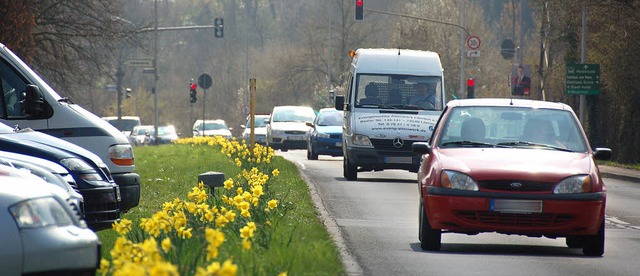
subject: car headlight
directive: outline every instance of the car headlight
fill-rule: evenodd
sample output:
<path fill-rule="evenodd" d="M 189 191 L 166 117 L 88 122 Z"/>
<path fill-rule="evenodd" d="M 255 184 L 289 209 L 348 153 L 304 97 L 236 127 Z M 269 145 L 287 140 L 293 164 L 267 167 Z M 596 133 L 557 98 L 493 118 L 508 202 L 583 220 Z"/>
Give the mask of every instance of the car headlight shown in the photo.
<path fill-rule="evenodd" d="M 583 193 L 587 193 L 591 191 L 592 187 L 592 181 L 590 175 L 578 175 L 570 177 L 564 179 L 557 184 L 554 189 L 554 194 L 562 194 Z"/>
<path fill-rule="evenodd" d="M 351 140 L 354 146 L 365 147 L 370 147 L 372 148 L 373 146 L 368 136 L 364 135 L 354 134 L 351 138 Z"/>
<path fill-rule="evenodd" d="M 478 191 L 479 189 L 477 184 L 471 177 L 466 174 L 460 172 L 449 170 L 444 170 L 441 175 L 441 186 L 444 188 L 456 189 L 472 191 Z"/>
<path fill-rule="evenodd" d="M 24 201 L 10 207 L 10 211 L 20 229 L 29 228 L 37 228 L 46 227 L 52 225 L 57 225 L 61 226 L 74 224 L 74 222 L 69 213 L 67 212 L 59 201 L 52 197 L 44 197 L 42 198 L 32 199 Z"/>
<path fill-rule="evenodd" d="M 60 159 L 60 163 L 70 171 L 80 171 L 95 170 L 93 167 L 83 160 L 79 158 L 66 158 L 61 160 Z"/>
<path fill-rule="evenodd" d="M 318 138 L 330 138 L 330 135 L 326 133 L 322 133 L 318 132 L 317 135 Z"/>
<path fill-rule="evenodd" d="M 134 163 L 134 157 L 133 150 L 130 144 L 121 144 L 117 145 L 112 145 L 109 149 L 109 156 L 112 162 L 117 165 L 124 166 L 132 166 Z"/>

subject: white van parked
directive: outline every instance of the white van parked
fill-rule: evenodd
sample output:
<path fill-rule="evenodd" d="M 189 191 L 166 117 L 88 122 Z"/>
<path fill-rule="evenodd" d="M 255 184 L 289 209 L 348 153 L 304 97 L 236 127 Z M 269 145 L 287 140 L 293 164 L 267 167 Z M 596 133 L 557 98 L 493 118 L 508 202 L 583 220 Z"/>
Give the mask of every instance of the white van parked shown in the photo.
<path fill-rule="evenodd" d="M 72 102 L 67 98 L 62 98 L 44 81 L 18 57 L 0 42 L 0 81 L 2 93 L 0 97 L 0 121 L 12 127 L 29 128 L 60 138 L 84 148 L 99 156 L 106 163 L 115 182 L 119 185 L 122 201 L 119 209 L 124 212 L 138 205 L 140 196 L 140 177 L 135 171 L 133 150 L 127 138 L 124 134 L 104 120 Z"/>
<path fill-rule="evenodd" d="M 411 147 L 412 143 L 429 139 L 445 103 L 443 68 L 438 54 L 433 52 L 401 49 L 360 49 L 351 53 L 352 59 L 349 74 L 349 84 L 344 95 L 336 97 L 335 108 L 344 111 L 343 136 L 343 175 L 348 180 L 356 180 L 358 172 L 379 171 L 386 169 L 401 169 L 417 173 L 421 156 L 413 153 Z"/>

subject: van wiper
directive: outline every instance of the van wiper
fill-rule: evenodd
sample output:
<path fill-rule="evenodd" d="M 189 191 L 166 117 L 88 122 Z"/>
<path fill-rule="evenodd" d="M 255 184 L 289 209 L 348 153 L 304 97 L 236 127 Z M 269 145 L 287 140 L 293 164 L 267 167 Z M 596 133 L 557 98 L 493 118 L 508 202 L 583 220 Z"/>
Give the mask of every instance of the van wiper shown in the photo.
<path fill-rule="evenodd" d="M 66 103 L 73 104 L 75 103 L 71 101 L 70 98 L 66 97 L 63 97 L 57 101 L 60 102 L 64 102 Z"/>
<path fill-rule="evenodd" d="M 573 152 L 572 150 L 565 148 L 547 144 L 535 143 L 527 141 L 513 141 L 509 142 L 504 142 L 498 143 L 498 145 L 511 146 L 523 146 L 538 147 L 542 147 L 556 150 L 569 152 Z"/>
<path fill-rule="evenodd" d="M 446 142 L 442 144 L 443 147 L 450 146 L 474 146 L 493 147 L 502 147 L 506 148 L 510 147 L 505 145 L 499 144 L 494 144 L 485 142 L 464 140 L 465 141 L 458 141 Z"/>

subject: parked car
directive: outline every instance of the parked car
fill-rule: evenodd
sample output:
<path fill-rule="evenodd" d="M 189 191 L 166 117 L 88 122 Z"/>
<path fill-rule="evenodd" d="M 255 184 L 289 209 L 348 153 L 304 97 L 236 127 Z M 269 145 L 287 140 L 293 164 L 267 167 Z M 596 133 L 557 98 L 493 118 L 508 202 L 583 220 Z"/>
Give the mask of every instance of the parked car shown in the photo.
<path fill-rule="evenodd" d="M 100 242 L 96 234 L 78 219 L 63 199 L 59 197 L 55 190 L 59 189 L 38 178 L 25 178 L 2 166 L 0 170 L 0 221 L 0 242 L 4 250 L 0 250 L 0 265 L 3 275 L 94 275 L 100 261 Z"/>
<path fill-rule="evenodd" d="M 159 126 L 158 129 L 157 141 L 156 143 L 154 132 L 155 134 L 155 129 L 153 128 L 149 130 L 150 142 L 150 143 L 155 145 L 164 144 L 169 144 L 173 143 L 179 139 L 179 136 L 174 126 L 172 125 L 168 125 L 164 126 Z"/>
<path fill-rule="evenodd" d="M 469 99 L 450 101 L 441 115 L 429 143 L 421 142 L 412 144 L 413 152 L 424 154 L 418 174 L 420 198 L 419 209 L 419 239 L 423 250 L 439 250 L 441 246 L 441 234 L 448 232 L 470 234 L 489 232 L 524 235 L 533 237 L 566 238 L 566 244 L 573 248 L 582 248 L 584 255 L 599 256 L 604 253 L 606 188 L 595 160 L 605 160 L 610 158 L 611 150 L 607 148 L 592 149 L 578 119 L 570 106 L 561 103 L 516 99 Z"/>
<path fill-rule="evenodd" d="M 193 136 L 222 136 L 227 139 L 231 139 L 232 137 L 231 128 L 229 128 L 224 120 L 220 119 L 213 120 L 196 120 L 193 126 Z"/>
<path fill-rule="evenodd" d="M 307 125 L 312 128 L 308 131 L 307 140 L 307 159 L 312 160 L 317 160 L 319 155 L 343 156 L 342 141 L 343 112 L 335 109 L 336 108 L 324 108 L 319 110 L 318 114 L 313 123 L 307 123 Z"/>
<path fill-rule="evenodd" d="M 305 124 L 310 123 L 314 121 L 316 114 L 314 110 L 310 107 L 304 106 L 275 106 L 272 111 L 267 129 L 267 146 L 283 151 L 287 151 L 289 149 L 305 149 L 307 145 L 306 140 L 307 133 L 310 127 Z"/>
<path fill-rule="evenodd" d="M 122 194 L 123 210 L 128 210 L 134 207 L 139 203 L 140 193 L 140 176 L 135 171 L 134 156 L 132 147 L 125 135 L 106 121 L 73 102 L 68 98 L 61 96 L 23 61 L 5 46 L 0 43 L 0 118 L 0 123 L 23 129 L 29 128 L 72 143 L 89 151 L 100 158 L 108 167 L 110 174 Z"/>
<path fill-rule="evenodd" d="M 153 128 L 154 130 L 154 125 L 138 125 L 140 126 L 135 126 L 132 130 L 129 136 L 129 139 L 132 145 L 139 146 L 146 145 L 150 144 L 151 139 L 150 132 Z"/>
<path fill-rule="evenodd" d="M 266 145 L 266 127 L 269 119 L 269 115 L 255 115 L 254 120 L 255 120 L 254 129 L 254 142 L 262 145 Z M 242 137 L 248 144 L 250 140 L 251 128 L 251 120 L 250 116 L 248 116 L 246 124 L 241 126 L 244 130 L 242 134 Z"/>
<path fill-rule="evenodd" d="M 69 205 L 79 218 L 84 219 L 84 198 L 80 193 L 77 185 L 74 179 L 64 167 L 53 162 L 41 158 L 4 151 L 0 151 L 0 165 L 6 166 L 26 171 L 44 180 L 44 181 L 60 188 L 65 193 L 62 197 Z"/>
<path fill-rule="evenodd" d="M 74 179 L 84 199 L 85 220 L 92 229 L 97 231 L 111 228 L 111 224 L 119 219 L 122 212 L 129 209 L 121 209 L 122 204 L 119 186 L 113 181 L 108 168 L 99 157 L 85 149 L 60 139 L 29 129 L 15 131 L 4 124 L 0 124 L 0 150 L 42 158 L 60 165 L 67 169 Z M 130 208 L 138 204 L 129 202 L 125 205 Z"/>

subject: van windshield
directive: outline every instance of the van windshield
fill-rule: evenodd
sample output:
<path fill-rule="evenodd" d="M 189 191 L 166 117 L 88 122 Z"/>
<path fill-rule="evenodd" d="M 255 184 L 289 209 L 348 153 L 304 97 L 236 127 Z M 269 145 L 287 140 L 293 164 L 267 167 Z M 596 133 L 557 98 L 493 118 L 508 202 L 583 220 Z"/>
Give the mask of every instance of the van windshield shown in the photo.
<path fill-rule="evenodd" d="M 443 109 L 442 96 L 442 78 L 435 76 L 390 75 L 380 74 L 358 74 L 356 77 L 356 90 L 354 95 L 356 107 L 371 108 L 401 109 L 420 110 L 436 110 L 440 111 Z"/>

